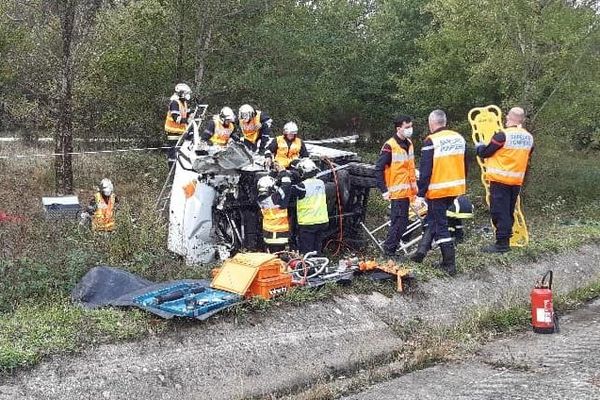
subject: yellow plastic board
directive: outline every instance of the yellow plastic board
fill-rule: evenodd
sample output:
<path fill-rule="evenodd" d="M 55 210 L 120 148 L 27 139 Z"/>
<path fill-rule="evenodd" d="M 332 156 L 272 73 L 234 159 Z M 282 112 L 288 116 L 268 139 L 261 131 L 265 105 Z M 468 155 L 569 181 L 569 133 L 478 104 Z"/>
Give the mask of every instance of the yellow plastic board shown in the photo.
<path fill-rule="evenodd" d="M 499 130 L 503 129 L 502 120 L 502 112 L 496 105 L 490 105 L 485 107 L 476 107 L 469 111 L 468 118 L 472 128 L 472 138 L 474 143 L 481 142 L 488 144 L 495 133 Z M 522 247 L 527 245 L 529 241 L 529 237 L 524 215 L 522 211 L 520 196 L 516 200 L 514 215 L 513 233 L 509 243 L 513 247 Z M 481 169 L 481 180 L 484 186 L 486 193 L 486 202 L 489 207 L 490 201 L 489 181 L 485 180 L 485 169 L 486 171 L 485 161 L 477 157 L 478 163 Z"/>
<path fill-rule="evenodd" d="M 211 283 L 212 288 L 218 289 L 244 295 L 254 280 L 258 272 L 259 266 L 276 258 L 276 255 L 265 253 L 240 253 L 232 258 L 225 261 L 222 267 Z"/>

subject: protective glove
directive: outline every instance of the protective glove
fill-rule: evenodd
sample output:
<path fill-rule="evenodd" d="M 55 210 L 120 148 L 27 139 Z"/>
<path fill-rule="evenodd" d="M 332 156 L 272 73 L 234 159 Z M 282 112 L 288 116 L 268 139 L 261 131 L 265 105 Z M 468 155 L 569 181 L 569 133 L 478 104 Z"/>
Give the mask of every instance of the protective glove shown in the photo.
<path fill-rule="evenodd" d="M 385 201 L 389 201 L 390 199 L 390 195 L 389 191 L 385 191 L 387 192 L 382 193 L 382 197 Z"/>
<path fill-rule="evenodd" d="M 422 197 L 416 197 L 414 201 L 413 205 L 417 210 L 421 208 L 426 205 L 425 199 Z"/>
<path fill-rule="evenodd" d="M 273 160 L 269 157 L 265 157 L 264 160 L 264 168 L 268 171 L 272 169 L 273 165 Z"/>
<path fill-rule="evenodd" d="M 484 143 L 480 141 L 479 141 L 475 143 L 475 148 L 478 149 L 480 147 L 485 146 L 485 143 Z"/>

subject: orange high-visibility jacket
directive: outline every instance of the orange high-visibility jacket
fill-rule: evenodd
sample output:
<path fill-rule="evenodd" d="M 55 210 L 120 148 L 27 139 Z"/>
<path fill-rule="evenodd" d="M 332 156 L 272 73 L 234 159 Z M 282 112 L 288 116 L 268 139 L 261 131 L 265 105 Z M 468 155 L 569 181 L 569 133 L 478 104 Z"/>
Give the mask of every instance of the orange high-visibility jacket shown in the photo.
<path fill-rule="evenodd" d="M 253 144 L 257 142 L 259 136 L 260 126 L 261 111 L 257 111 L 255 116 L 250 121 L 246 122 L 240 119 L 239 124 L 243 135 L 245 139 Z"/>
<path fill-rule="evenodd" d="M 409 198 L 417 194 L 417 190 L 414 157 L 414 152 L 412 142 L 408 139 L 409 145 L 408 153 L 399 145 L 393 136 L 386 143 L 391 147 L 391 164 L 385 167 L 384 174 L 385 183 L 391 199 L 398 199 Z"/>
<path fill-rule="evenodd" d="M 509 127 L 504 130 L 506 140 L 503 147 L 499 148 L 491 157 L 487 158 L 485 162 L 486 172 L 485 176 L 487 180 L 502 183 L 508 185 L 522 185 L 525 175 L 530 154 L 533 144 L 533 138 L 531 134 L 523 128 L 517 127 Z"/>
<path fill-rule="evenodd" d="M 95 195 L 96 209 L 92 218 L 92 227 L 93 231 L 109 232 L 114 230 L 115 224 L 114 206 L 115 202 L 115 197 L 114 193 L 109 196 L 108 202 L 105 202 L 104 198 L 98 191 Z"/>
<path fill-rule="evenodd" d="M 264 234 L 263 234 L 265 243 L 270 244 L 286 244 L 288 241 L 287 235 L 282 235 L 289 232 L 289 221 L 287 208 L 282 208 L 275 204 L 270 196 L 260 202 L 261 211 L 263 216 L 263 228 Z"/>
<path fill-rule="evenodd" d="M 433 150 L 433 164 L 432 173 L 426 196 L 426 198 L 431 199 L 459 196 L 466 192 L 465 162 L 466 141 L 459 133 L 449 130 L 443 130 L 430 135 L 426 139 L 431 139 Z"/>
<path fill-rule="evenodd" d="M 275 156 L 275 160 L 281 167 L 286 168 L 290 165 L 291 162 L 299 157 L 300 152 L 302 143 L 300 139 L 296 137 L 290 144 L 288 149 L 288 144 L 284 137 L 285 136 L 277 136 L 277 152 Z"/>
<path fill-rule="evenodd" d="M 214 115 L 213 118 L 214 126 L 215 124 L 214 132 L 210 139 L 213 144 L 218 145 L 225 146 L 227 143 L 235 127 L 236 126 L 232 123 L 229 124 L 229 127 L 224 127 L 222 122 L 218 115 Z"/>
<path fill-rule="evenodd" d="M 180 135 L 182 135 L 186 131 L 187 125 L 184 123 L 179 123 L 173 120 L 173 115 L 169 109 L 166 116 L 164 128 L 167 134 L 168 140 L 178 140 Z M 188 114 L 188 110 L 186 104 L 177 98 L 177 102 L 179 106 L 180 119 L 187 118 Z"/>

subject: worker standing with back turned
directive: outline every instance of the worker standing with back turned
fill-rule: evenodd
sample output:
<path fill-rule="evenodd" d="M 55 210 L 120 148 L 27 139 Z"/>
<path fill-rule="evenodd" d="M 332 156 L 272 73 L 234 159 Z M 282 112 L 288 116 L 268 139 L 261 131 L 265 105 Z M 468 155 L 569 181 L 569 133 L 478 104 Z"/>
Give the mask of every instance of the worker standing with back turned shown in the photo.
<path fill-rule="evenodd" d="M 175 93 L 171 96 L 165 120 L 164 128 L 167 135 L 167 141 L 168 149 L 167 153 L 169 169 L 176 162 L 176 145 L 181 137 L 186 131 L 189 119 L 193 117 L 189 112 L 189 102 L 191 98 L 191 89 L 186 83 L 180 83 L 175 86 Z"/>
<path fill-rule="evenodd" d="M 490 181 L 490 211 L 493 224 L 496 230 L 496 242 L 483 248 L 482 252 L 493 253 L 502 253 L 510 250 L 509 242 L 512 235 L 512 228 L 514 221 L 514 212 L 517 199 L 526 174 L 529 161 L 534 145 L 532 135 L 522 127 L 525 117 L 525 111 L 519 107 L 513 107 L 508 113 L 506 119 L 506 128 L 502 131 L 496 132 L 487 146 L 482 143 L 477 144 L 476 150 L 479 157 L 487 159 L 485 164 L 486 168 L 485 178 Z"/>
<path fill-rule="evenodd" d="M 441 110 L 435 110 L 430 113 L 428 120 L 430 135 L 426 137 L 421 150 L 420 171 L 417 197 L 414 204 L 418 208 L 427 198 L 428 210 L 427 219 L 432 237 L 439 246 L 442 254 L 442 261 L 439 267 L 451 275 L 456 275 L 455 252 L 454 244 L 449 232 L 447 211 L 456 197 L 466 193 L 466 172 L 467 168 L 465 155 L 466 147 L 465 139 L 458 133 L 447 128 L 447 120 L 445 112 Z M 420 245 L 418 251 L 410 258 L 417 262 L 421 262 L 429 249 Z M 422 243 L 426 242 L 424 236 Z"/>
<path fill-rule="evenodd" d="M 375 167 L 377 173 L 376 177 L 378 187 L 382 194 L 383 199 L 391 202 L 390 225 L 387 238 L 383 245 L 385 256 L 395 256 L 400 240 L 407 227 L 410 200 L 417 192 L 413 145 L 410 138 L 413 132 L 412 121 L 409 116 L 398 116 L 394 121 L 395 132 L 393 136 L 384 143 Z"/>

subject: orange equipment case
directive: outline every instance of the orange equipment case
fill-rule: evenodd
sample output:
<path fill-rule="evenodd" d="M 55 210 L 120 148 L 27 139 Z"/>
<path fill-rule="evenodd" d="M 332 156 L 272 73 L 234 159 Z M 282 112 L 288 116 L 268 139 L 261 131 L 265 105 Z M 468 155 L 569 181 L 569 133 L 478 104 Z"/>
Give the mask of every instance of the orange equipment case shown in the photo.
<path fill-rule="evenodd" d="M 253 281 L 245 295 L 247 297 L 259 296 L 265 299 L 270 299 L 278 295 L 286 293 L 291 286 L 292 282 L 292 276 L 289 274 L 281 274 L 276 276 L 267 278 L 257 278 Z"/>

